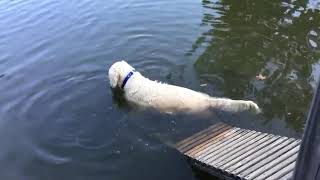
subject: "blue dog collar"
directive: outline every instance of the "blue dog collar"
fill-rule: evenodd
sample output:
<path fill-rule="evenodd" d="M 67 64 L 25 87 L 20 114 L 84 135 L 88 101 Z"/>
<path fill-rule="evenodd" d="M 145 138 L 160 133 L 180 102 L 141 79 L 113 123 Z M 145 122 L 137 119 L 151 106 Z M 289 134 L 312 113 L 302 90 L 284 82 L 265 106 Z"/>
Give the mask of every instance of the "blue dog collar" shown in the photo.
<path fill-rule="evenodd" d="M 122 86 L 121 84 L 121 89 L 123 89 L 127 82 L 134 73 L 134 69 L 133 71 L 130 71 L 127 75 L 123 81 Z"/>

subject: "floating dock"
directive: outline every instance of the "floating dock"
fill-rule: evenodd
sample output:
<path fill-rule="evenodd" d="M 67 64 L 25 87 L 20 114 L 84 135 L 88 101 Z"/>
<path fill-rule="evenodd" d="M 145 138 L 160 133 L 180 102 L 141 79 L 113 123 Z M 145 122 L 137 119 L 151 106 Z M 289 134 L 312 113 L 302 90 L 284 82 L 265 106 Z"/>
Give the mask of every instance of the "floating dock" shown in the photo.
<path fill-rule="evenodd" d="M 191 165 L 195 168 L 213 175 L 220 178 L 230 180 L 236 179 L 253 180 L 280 180 L 291 179 L 294 169 L 301 142 L 300 139 L 291 138 L 239 128 L 230 126 L 222 123 L 218 123 L 177 143 L 176 148 L 186 156 Z"/>

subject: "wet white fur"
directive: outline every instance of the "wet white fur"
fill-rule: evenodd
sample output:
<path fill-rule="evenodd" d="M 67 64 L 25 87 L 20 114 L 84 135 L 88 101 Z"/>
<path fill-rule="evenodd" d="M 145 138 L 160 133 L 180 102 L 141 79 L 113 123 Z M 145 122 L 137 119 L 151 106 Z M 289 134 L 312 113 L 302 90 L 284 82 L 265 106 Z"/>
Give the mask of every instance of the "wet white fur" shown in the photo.
<path fill-rule="evenodd" d="M 218 109 L 231 112 L 237 112 L 249 110 L 253 111 L 257 113 L 260 112 L 258 105 L 251 101 L 239 100 L 234 100 L 223 98 L 210 97 L 209 95 L 191 90 L 186 88 L 162 83 L 146 78 L 136 71 L 127 82 L 123 90 L 125 98 L 130 102 L 146 107 L 150 107 L 162 112 L 171 113 L 181 112 L 190 113 L 206 113 L 212 109 Z M 110 68 L 108 75 L 110 82 L 111 88 L 121 87 L 123 81 L 130 71 L 134 70 L 134 68 L 124 61 L 115 62 Z"/>

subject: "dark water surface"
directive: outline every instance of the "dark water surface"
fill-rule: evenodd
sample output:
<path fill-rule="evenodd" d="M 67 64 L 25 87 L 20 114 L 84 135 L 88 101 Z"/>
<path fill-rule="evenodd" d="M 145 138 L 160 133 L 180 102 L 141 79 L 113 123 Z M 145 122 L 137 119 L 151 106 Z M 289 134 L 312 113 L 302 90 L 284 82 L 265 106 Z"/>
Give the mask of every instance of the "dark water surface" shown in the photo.
<path fill-rule="evenodd" d="M 241 127 L 290 136 L 299 137 L 302 133 L 309 105 L 320 71 L 320 3 L 314 0 L 304 1 L 249 0 L 244 1 L 170 0 L 155 1 L 143 0 L 76 1 L 50 0 L 0 0 L 0 170 L 0 179 L 162 179 L 198 179 L 180 154 L 168 146 L 176 140 L 220 121 Z M 217 113 L 215 117 L 207 118 L 199 117 L 163 115 L 155 112 L 141 112 L 126 106 L 122 100 L 114 97 L 106 79 L 107 69 L 117 59 L 125 59 L 147 77 L 186 87 L 207 93 L 214 96 L 224 96 L 237 99 L 250 99 L 256 101 L 264 111 L 263 115 Z M 261 74 L 267 78 L 262 81 L 256 80 L 257 74 Z"/>

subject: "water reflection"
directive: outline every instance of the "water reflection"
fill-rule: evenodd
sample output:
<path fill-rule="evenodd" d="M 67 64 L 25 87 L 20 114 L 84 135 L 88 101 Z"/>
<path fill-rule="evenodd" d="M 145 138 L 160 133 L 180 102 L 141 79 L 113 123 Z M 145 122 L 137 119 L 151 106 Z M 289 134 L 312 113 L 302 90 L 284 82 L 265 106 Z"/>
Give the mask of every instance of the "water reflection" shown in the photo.
<path fill-rule="evenodd" d="M 195 63 L 195 67 L 203 81 L 209 81 L 214 84 L 217 94 L 233 98 L 246 99 L 252 99 L 258 102 L 263 109 L 264 113 L 264 118 L 267 122 L 275 119 L 285 120 L 288 126 L 298 131 L 302 130 L 317 78 L 319 74 L 320 44 L 320 18 L 319 3 L 300 1 L 290 1 L 284 2 L 265 0 L 258 1 L 254 0 L 238 1 L 225 0 L 223 1 L 213 1 L 203 0 L 202 3 L 205 10 L 202 22 L 203 27 L 208 29 L 202 34 L 194 44 L 189 54 L 191 54 L 197 51 L 201 51 L 200 47 L 205 46 L 204 51 Z M 262 81 L 255 78 L 257 74 L 261 74 L 267 78 Z"/>

